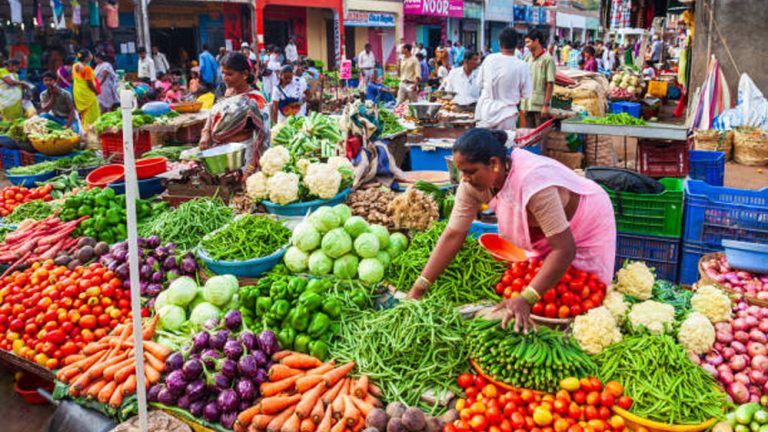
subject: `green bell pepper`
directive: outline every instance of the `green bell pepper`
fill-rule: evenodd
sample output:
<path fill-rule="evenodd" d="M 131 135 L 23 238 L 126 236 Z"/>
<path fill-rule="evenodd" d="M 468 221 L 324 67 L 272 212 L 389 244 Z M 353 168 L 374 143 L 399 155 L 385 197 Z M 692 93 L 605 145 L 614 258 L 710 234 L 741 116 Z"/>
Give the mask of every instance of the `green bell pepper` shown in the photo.
<path fill-rule="evenodd" d="M 285 300 L 280 299 L 274 302 L 271 307 L 269 311 L 279 318 L 282 319 L 286 317 L 290 311 L 290 304 Z"/>
<path fill-rule="evenodd" d="M 321 296 L 311 291 L 304 291 L 299 298 L 299 304 L 307 307 L 310 311 L 314 311 L 321 307 L 323 300 Z"/>
<path fill-rule="evenodd" d="M 340 316 L 342 308 L 341 302 L 337 298 L 333 297 L 327 297 L 323 302 L 322 307 L 322 311 L 326 314 L 331 318 L 336 319 Z"/>
<path fill-rule="evenodd" d="M 324 361 L 328 355 L 329 347 L 324 341 L 320 340 L 315 340 L 309 343 L 309 354 L 312 356 Z"/>
<path fill-rule="evenodd" d="M 301 305 L 297 305 L 293 310 L 294 314 L 291 321 L 291 324 L 294 329 L 300 332 L 304 331 L 308 328 L 310 320 L 310 312 L 307 307 Z"/>
<path fill-rule="evenodd" d="M 80 216 L 89 216 L 93 213 L 93 209 L 89 206 L 84 204 L 79 207 L 77 211 L 77 215 Z"/>
<path fill-rule="evenodd" d="M 308 282 L 305 292 L 313 292 L 319 294 L 325 293 L 329 287 L 330 281 L 323 279 L 313 279 Z"/>
<path fill-rule="evenodd" d="M 355 305 L 361 308 L 367 307 L 369 302 L 368 296 L 363 290 L 359 288 L 354 288 L 350 293 L 350 298 Z"/>
<path fill-rule="evenodd" d="M 294 350 L 301 353 L 308 354 L 309 352 L 309 345 L 313 340 L 306 334 L 301 333 L 296 335 L 294 342 Z"/>
<path fill-rule="evenodd" d="M 120 223 L 121 221 L 121 214 L 120 210 L 114 208 L 110 208 L 110 209 L 106 211 L 106 218 L 110 225 L 116 225 Z"/>
<path fill-rule="evenodd" d="M 330 319 L 325 313 L 319 312 L 313 315 L 311 320 L 307 331 L 309 335 L 314 338 L 318 338 L 322 336 L 329 328 L 331 323 Z"/>
<path fill-rule="evenodd" d="M 95 206 L 100 207 L 107 207 L 108 205 L 109 198 L 105 195 L 101 193 L 94 198 L 94 202 Z"/>
<path fill-rule="evenodd" d="M 256 304 L 256 300 L 259 295 L 257 288 L 253 286 L 246 286 L 241 288 L 238 295 L 241 303 L 245 308 L 251 311 L 255 311 Z"/>
<path fill-rule="evenodd" d="M 273 303 L 271 298 L 262 296 L 256 298 L 255 303 L 255 310 L 257 316 L 264 316 L 269 312 L 271 308 Z"/>
<path fill-rule="evenodd" d="M 303 293 L 308 283 L 306 279 L 299 277 L 292 277 L 288 283 L 289 292 L 290 292 L 293 298 L 298 297 L 302 293 Z"/>
<path fill-rule="evenodd" d="M 296 332 L 291 328 L 284 328 L 279 332 L 277 336 L 279 342 L 282 349 L 288 350 L 292 349 L 296 336 Z"/>
<path fill-rule="evenodd" d="M 275 281 L 272 285 L 269 290 L 269 295 L 274 301 L 282 299 L 287 299 L 288 290 L 288 286 L 287 282 L 283 280 L 278 280 L 280 281 Z"/>

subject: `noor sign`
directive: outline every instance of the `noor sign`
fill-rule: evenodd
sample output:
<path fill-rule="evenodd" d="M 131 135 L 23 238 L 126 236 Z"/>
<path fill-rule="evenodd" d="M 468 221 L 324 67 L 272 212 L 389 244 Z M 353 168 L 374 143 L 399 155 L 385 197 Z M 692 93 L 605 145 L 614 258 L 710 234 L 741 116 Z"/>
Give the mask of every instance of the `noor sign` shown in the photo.
<path fill-rule="evenodd" d="M 404 0 L 404 13 L 407 15 L 419 15 L 462 18 L 463 16 L 463 0 Z"/>

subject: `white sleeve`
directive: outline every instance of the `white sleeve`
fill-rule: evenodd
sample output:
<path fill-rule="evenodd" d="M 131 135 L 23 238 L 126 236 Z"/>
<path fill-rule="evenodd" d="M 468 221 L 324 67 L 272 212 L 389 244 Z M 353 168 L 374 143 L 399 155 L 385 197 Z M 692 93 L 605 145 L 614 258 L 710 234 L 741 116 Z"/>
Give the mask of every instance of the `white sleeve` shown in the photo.
<path fill-rule="evenodd" d="M 521 98 L 527 99 L 531 97 L 532 91 L 532 80 L 529 67 L 522 68 L 523 76 L 521 82 Z"/>
<path fill-rule="evenodd" d="M 278 101 L 282 100 L 282 94 L 279 89 L 279 84 L 274 86 L 272 91 L 271 98 L 272 101 Z"/>

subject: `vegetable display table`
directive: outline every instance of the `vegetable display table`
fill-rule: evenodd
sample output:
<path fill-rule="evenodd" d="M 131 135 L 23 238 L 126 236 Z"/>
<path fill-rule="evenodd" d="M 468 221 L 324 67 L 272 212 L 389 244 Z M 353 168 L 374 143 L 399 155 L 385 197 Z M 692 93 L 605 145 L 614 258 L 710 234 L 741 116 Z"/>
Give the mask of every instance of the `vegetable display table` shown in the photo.
<path fill-rule="evenodd" d="M 49 381 L 54 381 L 54 373 L 50 370 L 43 367 L 35 363 L 19 357 L 13 353 L 4 350 L 0 350 L 0 361 L 18 368 Z"/>

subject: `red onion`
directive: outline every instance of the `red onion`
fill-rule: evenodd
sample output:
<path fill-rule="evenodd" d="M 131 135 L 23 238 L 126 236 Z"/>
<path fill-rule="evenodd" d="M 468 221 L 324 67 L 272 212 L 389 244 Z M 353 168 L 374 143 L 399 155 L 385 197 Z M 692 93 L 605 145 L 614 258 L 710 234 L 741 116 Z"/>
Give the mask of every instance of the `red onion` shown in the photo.
<path fill-rule="evenodd" d="M 751 384 L 749 377 L 746 373 L 740 372 L 734 375 L 735 382 L 741 383 L 747 386 Z"/>
<path fill-rule="evenodd" d="M 737 330 L 734 334 L 734 338 L 735 340 L 743 343 L 747 343 L 750 339 L 749 335 L 750 334 L 745 331 L 741 330 Z"/>
<path fill-rule="evenodd" d="M 719 352 L 715 351 L 710 351 L 706 356 L 705 358 L 707 362 L 708 363 L 714 366 L 718 366 L 723 363 L 723 358 Z"/>
<path fill-rule="evenodd" d="M 750 342 L 747 346 L 747 352 L 750 357 L 754 357 L 760 355 L 764 356 L 768 355 L 768 347 L 762 343 L 756 342 Z"/>
<path fill-rule="evenodd" d="M 727 361 L 731 359 L 736 353 L 736 352 L 733 348 L 729 346 L 730 347 L 726 347 L 721 351 L 723 358 Z"/>
<path fill-rule="evenodd" d="M 732 341 L 731 346 L 735 351 L 738 354 L 742 354 L 746 352 L 746 346 L 742 343 L 738 341 Z"/>
<path fill-rule="evenodd" d="M 688 352 L 689 357 L 693 363 L 698 364 L 696 365 L 701 365 L 701 359 L 698 354 L 695 353 L 691 351 Z"/>
<path fill-rule="evenodd" d="M 751 364 L 752 368 L 759 371 L 764 372 L 768 371 L 768 356 L 762 355 L 755 355 L 751 360 Z"/>
<path fill-rule="evenodd" d="M 758 325 L 758 329 L 763 332 L 768 332 L 768 319 L 764 319 L 767 317 L 763 317 L 765 318 L 761 319 Z"/>
<path fill-rule="evenodd" d="M 760 396 L 755 394 L 750 394 L 750 399 L 748 400 L 752 403 L 759 403 L 760 401 Z"/>
<path fill-rule="evenodd" d="M 722 351 L 723 347 L 724 348 L 723 344 L 719 342 L 715 342 L 713 345 L 713 349 L 718 351 Z"/>
<path fill-rule="evenodd" d="M 732 342 L 734 337 L 732 333 L 731 332 L 723 331 L 717 331 L 716 334 L 716 341 L 725 344 L 727 344 Z"/>
<path fill-rule="evenodd" d="M 747 330 L 747 327 L 746 318 L 742 318 L 740 317 L 736 319 L 732 322 L 733 328 L 736 332 L 741 331 Z M 741 311 L 736 315 L 738 316 L 742 311 Z"/>
<path fill-rule="evenodd" d="M 744 330 L 755 328 L 758 324 L 758 320 L 756 316 L 758 315 L 758 312 L 753 312 L 750 310 L 748 310 L 749 315 L 744 319 L 745 323 L 747 327 L 748 328 Z"/>
<path fill-rule="evenodd" d="M 747 311 L 750 315 L 754 317 L 758 317 L 760 314 L 761 307 L 754 305 L 750 305 L 749 307 L 748 305 Z"/>
<path fill-rule="evenodd" d="M 768 318 L 768 308 L 761 308 L 760 314 L 762 319 Z"/>
<path fill-rule="evenodd" d="M 713 365 L 709 363 L 706 363 L 702 365 L 703 370 L 704 369 L 716 378 L 716 379 L 720 377 L 720 373 L 717 370 Z"/>
<path fill-rule="evenodd" d="M 726 385 L 729 385 L 735 382 L 735 379 L 733 373 L 728 370 L 718 370 L 719 374 L 720 374 L 719 378 L 722 383 Z"/>
<path fill-rule="evenodd" d="M 730 373 L 731 371 L 728 365 L 729 364 L 724 363 L 722 364 L 717 366 L 716 368 L 718 372 L 722 374 L 723 373 L 727 372 Z"/>
<path fill-rule="evenodd" d="M 761 385 L 765 384 L 768 379 L 763 371 L 758 370 L 756 369 L 752 369 L 754 370 L 750 371 L 749 376 L 751 382 L 757 385 Z"/>
<path fill-rule="evenodd" d="M 730 323 L 728 322 L 720 322 L 715 324 L 715 330 L 718 332 L 723 332 L 732 333 L 733 329 Z"/>
<path fill-rule="evenodd" d="M 728 392 L 736 403 L 740 404 L 748 402 L 750 397 L 749 391 L 745 385 L 737 382 L 734 382 L 728 386 Z"/>
<path fill-rule="evenodd" d="M 762 390 L 763 394 L 764 394 L 768 395 L 768 383 L 767 381 L 764 385 L 763 383 Z"/>
<path fill-rule="evenodd" d="M 746 367 L 749 362 L 749 358 L 743 354 L 738 354 L 731 358 L 728 364 L 731 370 L 737 372 L 741 371 Z"/>

